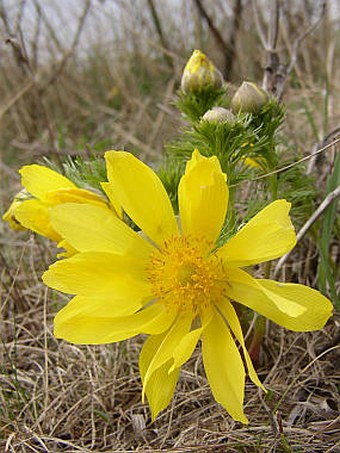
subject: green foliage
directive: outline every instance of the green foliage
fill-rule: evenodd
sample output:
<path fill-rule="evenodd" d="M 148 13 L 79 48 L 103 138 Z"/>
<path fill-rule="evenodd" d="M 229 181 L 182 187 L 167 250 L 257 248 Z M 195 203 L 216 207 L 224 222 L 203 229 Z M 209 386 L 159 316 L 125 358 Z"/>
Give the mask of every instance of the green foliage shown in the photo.
<path fill-rule="evenodd" d="M 214 106 L 228 106 L 227 95 L 227 88 L 223 87 L 219 89 L 209 86 L 208 87 L 186 94 L 181 91 L 179 91 L 178 97 L 176 101 L 176 104 L 179 110 L 183 112 L 186 117 L 193 122 L 197 121 L 203 116 L 206 111 L 210 109 Z"/>
<path fill-rule="evenodd" d="M 205 112 L 213 107 L 222 105 L 226 107 L 231 104 L 225 88 L 219 90 L 210 87 L 193 93 L 185 94 L 180 91 L 177 105 L 187 117 L 191 119 L 191 124 L 183 128 L 178 138 L 166 145 L 166 156 L 164 166 L 160 169 L 159 174 L 169 194 L 175 208 L 177 211 L 177 189 L 180 178 L 185 169 L 185 163 L 191 156 L 193 150 L 197 148 L 201 154 L 208 157 L 217 156 L 221 164 L 221 168 L 227 175 L 229 187 L 232 187 L 251 178 L 255 172 L 270 171 L 277 168 L 278 158 L 275 147 L 276 143 L 276 132 L 284 118 L 284 109 L 274 100 L 270 100 L 259 112 L 252 114 L 240 112 L 234 119 L 223 121 L 202 120 L 202 116 Z M 235 223 L 235 219 L 229 219 L 228 222 Z M 231 196 L 232 200 L 234 195 L 232 190 Z"/>
<path fill-rule="evenodd" d="M 250 125 L 254 130 L 258 130 L 260 137 L 265 137 L 268 141 L 268 147 L 266 150 L 262 149 L 261 154 L 265 159 L 267 163 L 267 169 L 272 170 L 276 168 L 278 164 L 278 156 L 275 149 L 277 142 L 277 133 L 285 118 L 285 110 L 283 106 L 279 105 L 275 99 L 271 99 L 258 113 L 251 115 Z"/>
<path fill-rule="evenodd" d="M 178 213 L 178 195 L 177 190 L 178 186 L 181 176 L 184 172 L 185 168 L 185 159 L 168 159 L 165 164 L 158 170 L 158 174 L 168 194 L 173 206 L 175 212 Z"/>
<path fill-rule="evenodd" d="M 336 228 L 339 237 L 339 224 L 337 224 L 337 211 L 338 199 L 335 199 L 327 209 L 324 216 L 322 224 L 322 233 L 320 238 L 318 241 L 319 253 L 318 276 L 318 285 L 322 292 L 327 295 L 327 290 L 328 288 L 331 295 L 331 299 L 339 311 L 340 309 L 340 299 L 337 293 L 336 283 L 339 271 L 331 255 L 331 248 L 334 231 Z M 327 194 L 328 194 L 340 186 L 340 154 L 338 154 L 335 160 L 333 171 L 327 180 Z"/>
<path fill-rule="evenodd" d="M 313 178 L 306 175 L 305 169 L 304 165 L 299 164 L 291 167 L 284 171 L 278 173 L 277 184 L 277 198 L 284 198 L 292 203 L 291 213 L 294 219 L 294 223 L 296 227 L 301 227 L 306 220 L 312 213 L 316 196 L 316 190 Z M 283 167 L 292 163 L 292 161 L 285 161 L 282 156 Z"/>
<path fill-rule="evenodd" d="M 187 161 L 191 156 L 193 150 L 197 148 L 201 154 L 209 157 L 215 155 L 220 161 L 223 171 L 227 172 L 230 184 L 236 182 L 231 176 L 233 169 L 240 160 L 246 156 L 246 145 L 251 144 L 254 146 L 254 153 L 265 145 L 265 138 L 260 138 L 258 134 L 258 130 L 247 128 L 248 121 L 237 120 L 230 123 L 219 123 L 204 121 L 197 122 L 191 127 L 183 130 L 182 135 L 179 139 L 166 146 L 168 162 L 172 160 Z M 234 176 L 238 181 L 238 175 Z"/>
<path fill-rule="evenodd" d="M 100 182 L 104 182 L 107 181 L 105 161 L 102 156 L 96 156 L 91 152 L 90 157 L 81 155 L 71 156 L 66 156 L 65 161 L 62 165 L 62 169 L 56 164 L 45 158 L 47 166 L 60 173 L 62 173 L 78 187 L 86 189 L 93 189 L 102 192 Z"/>
<path fill-rule="evenodd" d="M 285 114 L 285 110 L 283 106 L 279 104 L 273 97 L 268 103 L 264 105 L 262 109 L 258 112 L 252 114 L 250 125 L 255 129 L 261 127 L 262 132 L 264 135 L 273 137 L 284 120 Z"/>

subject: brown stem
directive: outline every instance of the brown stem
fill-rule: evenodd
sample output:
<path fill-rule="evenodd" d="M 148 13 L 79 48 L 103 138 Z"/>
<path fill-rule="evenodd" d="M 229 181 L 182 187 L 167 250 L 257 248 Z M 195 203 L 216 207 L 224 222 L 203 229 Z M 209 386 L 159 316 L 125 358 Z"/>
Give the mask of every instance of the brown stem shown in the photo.
<path fill-rule="evenodd" d="M 156 30 L 159 36 L 160 41 L 163 48 L 167 51 L 169 51 L 169 47 L 164 35 L 160 20 L 153 0 L 148 0 L 148 3 L 149 7 L 153 20 Z M 171 69 L 174 69 L 174 64 L 173 60 L 168 52 L 164 52 L 164 57 L 168 65 Z"/>

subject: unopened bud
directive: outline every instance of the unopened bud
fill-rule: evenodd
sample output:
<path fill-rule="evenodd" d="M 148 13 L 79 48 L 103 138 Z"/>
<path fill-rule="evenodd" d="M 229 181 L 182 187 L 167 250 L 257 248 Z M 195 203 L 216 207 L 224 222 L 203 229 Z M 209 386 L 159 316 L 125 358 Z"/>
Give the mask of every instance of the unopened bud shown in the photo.
<path fill-rule="evenodd" d="M 240 111 L 250 113 L 255 113 L 259 111 L 269 100 L 269 96 L 267 92 L 258 86 L 254 83 L 245 81 L 242 84 L 235 94 L 231 102 L 231 107 L 234 112 L 238 112 Z"/>
<path fill-rule="evenodd" d="M 223 80 L 222 75 L 220 72 L 208 58 L 205 54 L 198 50 L 194 50 L 184 69 L 181 82 L 181 89 L 186 94 L 197 91 L 201 89 L 210 87 L 218 89 L 222 86 Z"/>
<path fill-rule="evenodd" d="M 233 113 L 229 110 L 222 107 L 215 106 L 210 110 L 209 110 L 202 116 L 202 120 L 207 121 L 213 123 L 230 123 L 234 121 L 235 117 Z"/>

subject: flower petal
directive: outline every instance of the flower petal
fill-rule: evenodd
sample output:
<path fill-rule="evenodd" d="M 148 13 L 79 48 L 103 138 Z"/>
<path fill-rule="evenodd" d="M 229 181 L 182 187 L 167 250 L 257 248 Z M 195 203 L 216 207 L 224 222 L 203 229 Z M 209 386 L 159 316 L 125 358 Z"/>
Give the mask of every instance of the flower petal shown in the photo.
<path fill-rule="evenodd" d="M 245 305 L 284 327 L 296 331 L 308 331 L 317 330 L 323 327 L 332 313 L 332 305 L 330 301 L 318 291 L 303 285 L 288 283 L 282 283 L 264 279 L 255 279 L 245 272 L 239 269 L 228 269 L 228 285 L 226 289 L 227 296 L 236 301 Z"/>
<path fill-rule="evenodd" d="M 43 282 L 50 287 L 66 293 L 81 295 L 86 299 L 82 307 L 82 313 L 90 316 L 101 317 L 122 316 L 133 313 L 140 309 L 144 304 L 152 299 L 151 289 L 144 270 L 145 262 L 130 257 L 96 252 L 85 252 L 55 263 L 43 274 Z"/>
<path fill-rule="evenodd" d="M 261 382 L 258 377 L 253 365 L 245 344 L 242 328 L 235 310 L 232 304 L 227 300 L 225 300 L 219 304 L 218 307 L 225 319 L 234 335 L 241 346 L 243 351 L 244 356 L 247 366 L 249 376 L 253 383 L 259 387 L 266 392 L 266 390 Z"/>
<path fill-rule="evenodd" d="M 48 207 L 45 203 L 37 199 L 30 199 L 25 201 L 24 201 L 18 205 L 15 211 L 15 217 L 21 225 L 30 230 L 41 235 L 50 239 L 53 241 L 58 242 L 61 240 L 61 237 L 53 228 L 50 221 L 50 217 Z"/>
<path fill-rule="evenodd" d="M 157 175 L 146 165 L 131 154 L 123 151 L 107 151 L 105 155 L 107 166 L 108 178 L 118 202 L 126 213 L 151 240 L 160 245 L 171 236 L 179 234 L 176 219 L 168 196 L 165 189 Z"/>
<path fill-rule="evenodd" d="M 289 216 L 290 204 L 285 200 L 276 200 L 264 208 L 255 216 L 222 247 L 218 250 L 218 254 L 225 262 L 228 266 L 241 267 L 263 262 L 277 258 L 283 255 L 292 249 L 296 243 L 296 237 L 294 229 Z"/>
<path fill-rule="evenodd" d="M 58 248 L 64 249 L 64 251 L 62 251 L 55 256 L 58 258 L 68 258 L 76 254 L 77 253 L 79 253 L 80 252 L 73 247 L 66 241 L 65 240 L 61 240 L 57 245 Z"/>
<path fill-rule="evenodd" d="M 177 368 L 179 368 L 190 358 L 194 351 L 198 341 L 201 336 L 203 330 L 202 326 L 189 332 L 182 337 L 177 345 L 175 345 L 173 352 L 173 357 L 174 361 L 169 371 L 170 372 L 174 371 Z"/>
<path fill-rule="evenodd" d="M 143 392 L 146 396 L 151 409 L 152 417 L 152 421 L 154 421 L 160 411 L 167 407 L 174 393 L 178 379 L 180 370 L 179 368 L 173 371 L 169 371 L 172 364 L 172 359 L 167 361 L 157 369 L 153 373 L 149 379 L 147 384 L 145 386 L 145 376 L 150 366 L 151 362 L 159 349 L 162 342 L 164 341 L 165 334 L 149 337 L 144 344 L 140 354 L 139 363 L 140 370 L 143 386 Z"/>
<path fill-rule="evenodd" d="M 116 212 L 118 217 L 121 219 L 123 218 L 123 213 L 121 205 L 118 203 L 117 198 L 115 195 L 112 185 L 108 182 L 102 182 L 101 185 L 102 188 L 110 201 L 111 204 Z"/>
<path fill-rule="evenodd" d="M 106 207 L 107 204 L 102 196 L 88 190 L 76 188 L 62 188 L 57 190 L 49 191 L 44 195 L 44 201 L 52 206 L 64 203 L 87 203 Z"/>
<path fill-rule="evenodd" d="M 178 190 L 179 206 L 180 216 L 183 233 L 205 238 L 215 243 L 221 231 L 227 210 L 228 198 L 228 188 L 226 182 L 226 176 L 222 172 L 219 161 L 216 156 L 208 158 L 201 156 L 198 150 L 193 151 L 192 159 L 187 164 L 186 171 L 180 182 Z"/>
<path fill-rule="evenodd" d="M 84 204 L 65 203 L 50 209 L 51 222 L 55 230 L 68 242 L 76 249 L 82 252 L 88 251 L 109 252 L 119 254 L 130 254 L 135 257 L 146 257 L 153 250 L 152 246 L 124 223 L 107 207 Z"/>
<path fill-rule="evenodd" d="M 145 374 L 143 384 L 144 389 L 147 385 L 149 380 L 149 379 L 156 370 L 166 362 L 170 359 L 172 359 L 173 353 L 175 347 L 185 334 L 189 332 L 191 326 L 192 320 L 192 316 L 190 312 L 181 315 L 180 314 L 170 329 L 164 336 L 164 337 L 160 343 L 158 348 L 150 362 Z"/>
<path fill-rule="evenodd" d="M 141 333 L 152 334 L 159 334 L 167 330 L 173 322 L 177 314 L 175 310 L 171 312 L 162 305 L 156 303 L 145 308 L 132 315 L 120 317 L 99 317 L 89 316 L 83 313 L 81 301 L 83 298 L 79 297 L 80 302 L 77 301 L 78 297 L 77 295 L 61 310 L 57 313 L 54 323 L 54 335 L 58 338 L 64 339 L 72 343 L 81 344 L 103 344 L 121 341 Z"/>
<path fill-rule="evenodd" d="M 12 229 L 18 231 L 27 229 L 22 225 L 20 224 L 15 215 L 16 210 L 23 202 L 24 201 L 28 199 L 29 195 L 25 189 L 24 189 L 17 193 L 14 198 L 13 201 L 8 209 L 3 215 L 2 219 L 7 222 Z"/>
<path fill-rule="evenodd" d="M 39 199 L 43 199 L 45 195 L 48 191 L 54 190 L 62 188 L 75 188 L 76 186 L 67 178 L 47 167 L 42 166 L 40 165 L 35 164 L 22 167 L 19 171 L 21 175 L 22 179 L 22 184 L 30 194 Z"/>
<path fill-rule="evenodd" d="M 229 330 L 226 324 L 217 311 L 214 317 L 202 333 L 202 348 L 204 368 L 213 394 L 216 401 L 222 405 L 234 419 L 243 423 L 248 423 L 243 411 L 243 407 L 245 380 L 245 372 L 242 359 Z"/>
<path fill-rule="evenodd" d="M 214 312 L 210 304 L 201 312 L 200 317 L 201 327 L 195 329 L 189 332 L 183 336 L 175 346 L 173 352 L 173 356 L 174 362 L 172 366 L 168 372 L 172 372 L 175 368 L 179 368 L 190 358 L 203 331 L 211 320 L 214 314 Z"/>

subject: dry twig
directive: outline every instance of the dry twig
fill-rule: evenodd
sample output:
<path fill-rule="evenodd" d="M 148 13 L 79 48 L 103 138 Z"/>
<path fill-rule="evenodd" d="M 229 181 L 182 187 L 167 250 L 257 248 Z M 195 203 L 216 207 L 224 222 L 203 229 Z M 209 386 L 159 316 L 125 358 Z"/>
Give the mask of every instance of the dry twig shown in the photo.
<path fill-rule="evenodd" d="M 336 189 L 329 193 L 316 210 L 299 231 L 297 234 L 297 241 L 298 243 L 315 222 L 323 213 L 330 205 L 334 200 L 340 196 L 340 185 Z M 274 273 L 274 279 L 278 273 L 281 268 L 285 263 L 290 255 L 291 251 L 282 257 L 278 262 L 275 268 Z"/>

